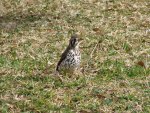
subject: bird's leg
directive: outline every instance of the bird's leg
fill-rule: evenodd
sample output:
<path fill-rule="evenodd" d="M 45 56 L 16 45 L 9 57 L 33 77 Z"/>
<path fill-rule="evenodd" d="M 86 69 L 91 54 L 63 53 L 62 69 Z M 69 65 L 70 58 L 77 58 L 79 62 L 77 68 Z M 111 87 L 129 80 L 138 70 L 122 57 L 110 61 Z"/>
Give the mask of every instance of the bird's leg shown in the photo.
<path fill-rule="evenodd" d="M 63 79 L 61 74 L 57 71 L 55 71 L 54 76 L 58 78 L 62 83 L 63 81 Z"/>
<path fill-rule="evenodd" d="M 78 79 L 82 73 L 81 72 L 78 68 L 75 68 L 72 75 L 73 75 L 73 78 Z"/>

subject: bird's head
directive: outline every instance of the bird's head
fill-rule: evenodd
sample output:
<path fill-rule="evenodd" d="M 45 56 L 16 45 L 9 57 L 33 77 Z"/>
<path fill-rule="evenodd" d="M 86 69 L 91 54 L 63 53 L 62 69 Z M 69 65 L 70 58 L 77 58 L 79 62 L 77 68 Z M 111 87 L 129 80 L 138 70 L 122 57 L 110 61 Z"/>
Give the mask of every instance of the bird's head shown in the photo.
<path fill-rule="evenodd" d="M 75 48 L 78 47 L 82 40 L 78 38 L 80 37 L 76 34 L 74 34 L 73 36 L 72 34 L 70 41 L 69 40 L 69 45 L 71 48 Z"/>

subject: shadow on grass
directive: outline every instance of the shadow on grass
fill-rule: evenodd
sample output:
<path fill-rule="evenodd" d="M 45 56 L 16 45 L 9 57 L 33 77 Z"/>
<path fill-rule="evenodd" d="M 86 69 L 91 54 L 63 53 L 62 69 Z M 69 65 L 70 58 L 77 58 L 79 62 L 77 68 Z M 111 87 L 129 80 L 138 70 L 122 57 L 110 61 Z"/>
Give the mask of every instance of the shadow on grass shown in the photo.
<path fill-rule="evenodd" d="M 30 27 L 35 27 L 36 25 L 36 23 L 35 22 L 47 17 L 51 15 L 48 15 L 44 13 L 40 12 L 36 13 L 37 12 L 33 13 L 29 13 L 31 12 L 25 14 L 22 12 L 10 12 L 5 15 L 1 16 L 0 17 L 0 31 L 5 30 L 3 31 L 10 32 L 11 32 L 19 30 L 19 29 L 24 30 L 29 30 Z"/>

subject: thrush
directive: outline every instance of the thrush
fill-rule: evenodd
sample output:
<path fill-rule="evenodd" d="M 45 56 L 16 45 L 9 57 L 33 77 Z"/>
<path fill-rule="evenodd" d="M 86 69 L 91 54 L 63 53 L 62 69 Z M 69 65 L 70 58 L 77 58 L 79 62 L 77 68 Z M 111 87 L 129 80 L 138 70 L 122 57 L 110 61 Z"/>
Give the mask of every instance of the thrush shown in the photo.
<path fill-rule="evenodd" d="M 69 41 L 69 43 L 67 47 L 64 52 L 63 52 L 59 61 L 57 64 L 56 71 L 60 73 L 60 72 L 64 71 L 63 72 L 65 71 L 66 72 L 73 72 L 79 69 L 81 60 L 81 56 L 79 48 L 79 43 L 80 45 L 81 41 L 78 36 L 79 35 L 73 34 L 75 35 L 72 35 Z"/>

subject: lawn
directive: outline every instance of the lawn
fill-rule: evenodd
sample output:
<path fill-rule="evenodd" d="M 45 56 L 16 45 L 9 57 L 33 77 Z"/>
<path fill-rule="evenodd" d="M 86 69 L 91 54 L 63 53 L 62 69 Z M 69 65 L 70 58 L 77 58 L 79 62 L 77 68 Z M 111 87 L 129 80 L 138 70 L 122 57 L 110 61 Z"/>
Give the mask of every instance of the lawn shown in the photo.
<path fill-rule="evenodd" d="M 1 0 L 0 3 L 0 112 L 3 113 L 81 113 L 150 113 L 150 4 L 149 0 Z M 62 82 L 54 76 L 55 68 L 61 54 L 66 47 L 70 36 L 75 33 L 79 34 L 83 41 L 80 48 L 82 54 L 81 73 L 76 76 L 68 77 L 67 75 L 63 75 L 63 82 Z"/>

